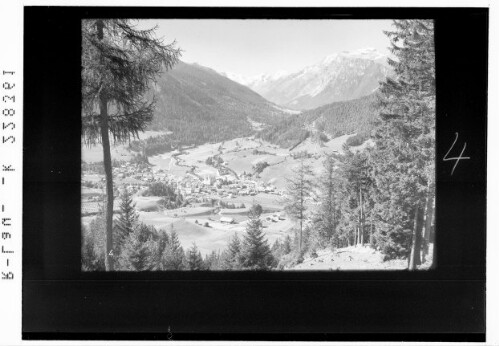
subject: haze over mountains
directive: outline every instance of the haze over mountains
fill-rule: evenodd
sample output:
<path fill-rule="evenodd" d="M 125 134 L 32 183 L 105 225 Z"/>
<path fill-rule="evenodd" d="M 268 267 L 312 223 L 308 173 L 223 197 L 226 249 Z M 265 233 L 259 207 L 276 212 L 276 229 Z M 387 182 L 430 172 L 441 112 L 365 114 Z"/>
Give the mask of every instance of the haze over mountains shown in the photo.
<path fill-rule="evenodd" d="M 369 95 L 377 89 L 380 81 L 390 73 L 390 69 L 387 64 L 387 56 L 372 48 L 367 48 L 349 52 L 345 51 L 329 55 L 317 63 L 306 67 L 298 71 L 290 73 L 279 71 L 275 73 L 247 77 L 226 73 L 227 77 L 247 86 L 267 99 L 279 105 L 290 109 L 305 110 L 316 108 L 334 102 L 350 100 Z"/>

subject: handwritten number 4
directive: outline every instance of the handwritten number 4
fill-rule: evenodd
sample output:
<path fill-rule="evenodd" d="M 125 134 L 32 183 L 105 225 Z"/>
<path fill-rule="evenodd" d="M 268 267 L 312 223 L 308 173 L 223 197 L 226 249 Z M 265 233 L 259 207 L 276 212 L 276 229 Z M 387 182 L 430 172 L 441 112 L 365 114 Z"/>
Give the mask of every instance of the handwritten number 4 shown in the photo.
<path fill-rule="evenodd" d="M 455 134 L 456 136 L 454 141 L 452 145 L 448 151 L 445 155 L 443 159 L 443 161 L 452 161 L 452 160 L 456 161 L 452 169 L 451 174 L 452 175 L 460 160 L 469 159 L 471 158 L 469 157 L 463 156 L 464 152 L 466 148 L 466 142 L 465 142 L 462 150 L 458 157 L 448 157 L 449 154 L 452 150 L 458 139 L 458 133 L 456 132 Z"/>

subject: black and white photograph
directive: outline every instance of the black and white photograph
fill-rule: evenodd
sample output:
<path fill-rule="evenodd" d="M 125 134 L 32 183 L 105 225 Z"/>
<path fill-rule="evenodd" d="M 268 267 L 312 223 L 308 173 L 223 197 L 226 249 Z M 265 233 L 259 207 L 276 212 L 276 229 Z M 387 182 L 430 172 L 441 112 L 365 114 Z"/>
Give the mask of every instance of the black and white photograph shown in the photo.
<path fill-rule="evenodd" d="M 312 0 L 307 3 L 255 4 L 242 0 L 240 5 L 211 1 L 202 5 L 192 0 L 112 4 L 105 0 L 100 5 L 79 3 L 45 7 L 27 3 L 17 7 L 18 36 L 0 19 L 0 36 L 21 42 L 19 48 L 4 51 L 19 56 L 0 66 L 0 86 L 3 124 L 0 128 L 0 248 L 1 285 L 11 288 L 12 295 L 0 293 L 0 302 L 9 323 L 16 320 L 20 327 L 8 330 L 7 342 L 88 341 L 103 344 L 113 342 L 267 342 L 485 342 L 494 343 L 494 276 L 496 252 L 492 190 L 498 186 L 490 169 L 497 161 L 489 142 L 497 137 L 488 125 L 495 120 L 497 55 L 489 42 L 495 23 L 489 19 L 489 4 L 467 2 L 467 7 L 450 7 L 437 1 L 411 8 L 394 2 L 354 5 Z"/>
<path fill-rule="evenodd" d="M 436 102 L 434 20 L 416 19 L 378 20 L 331 20 L 85 19 L 81 21 L 82 57 L 81 263 L 83 271 L 276 271 L 427 270 L 432 268 L 435 245 L 435 106 Z"/>

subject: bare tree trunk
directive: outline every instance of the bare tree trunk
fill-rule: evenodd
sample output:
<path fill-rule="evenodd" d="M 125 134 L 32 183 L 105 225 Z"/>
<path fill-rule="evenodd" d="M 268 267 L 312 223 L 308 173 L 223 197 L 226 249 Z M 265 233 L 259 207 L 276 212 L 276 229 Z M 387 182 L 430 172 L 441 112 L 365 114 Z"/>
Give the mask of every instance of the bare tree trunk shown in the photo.
<path fill-rule="evenodd" d="M 437 251 L 437 247 L 438 245 L 436 241 L 434 239 L 433 243 L 433 247 L 432 252 L 433 253 L 432 260 L 431 268 L 434 268 L 436 265 L 438 260 L 437 255 L 438 255 Z M 435 217 L 435 213 L 433 213 L 433 218 Z"/>
<path fill-rule="evenodd" d="M 370 246 L 373 247 L 374 247 L 373 229 L 373 219 L 371 214 L 370 221 L 370 233 L 369 238 Z"/>
<path fill-rule="evenodd" d="M 336 208 L 333 201 L 332 219 L 332 224 L 330 225 L 331 227 L 330 233 L 328 236 L 328 241 L 331 242 L 335 233 L 336 233 L 336 229 L 335 225 L 336 221 L 336 214 L 335 210 Z"/>
<path fill-rule="evenodd" d="M 113 190 L 112 167 L 110 148 L 107 100 L 106 96 L 102 92 L 99 97 L 100 105 L 101 134 L 103 149 L 103 154 L 104 168 L 106 179 L 106 192 L 107 196 L 106 219 L 106 242 L 105 265 L 106 271 L 114 271 L 114 264 L 112 251 L 113 247 L 113 205 L 114 201 Z M 98 20 L 96 23 L 99 41 L 103 39 L 103 30 L 104 24 L 102 20 Z"/>
<path fill-rule="evenodd" d="M 358 197 L 358 224 L 356 234 L 356 244 L 354 245 L 358 245 L 360 242 L 360 236 L 361 218 L 361 201 L 360 188 L 359 186 Z"/>
<path fill-rule="evenodd" d="M 146 163 L 149 164 L 148 158 L 146 150 L 146 146 L 145 142 L 141 145 L 141 149 L 142 155 Z"/>
<path fill-rule="evenodd" d="M 420 220 L 420 208 L 418 204 L 416 207 L 414 219 L 414 228 L 412 237 L 412 241 L 410 257 L 409 262 L 409 270 L 415 270 L 417 265 L 421 264 L 421 236 L 422 220 Z"/>
<path fill-rule="evenodd" d="M 422 258 L 423 262 L 425 261 L 426 257 L 428 254 L 431 229 L 432 222 L 433 216 L 433 209 L 434 195 L 432 189 L 430 189 L 427 199 L 426 208 L 425 224 L 424 231 L 424 237 L 423 254 Z"/>
<path fill-rule="evenodd" d="M 300 222 L 300 229 L 299 246 L 299 253 L 301 257 L 302 251 L 302 236 L 303 224 L 303 220 L 301 217 Z"/>
<path fill-rule="evenodd" d="M 304 181 L 305 177 L 303 171 L 302 172 L 300 178 L 300 228 L 299 249 L 299 256 L 301 259 L 302 253 L 302 245 L 303 225 L 303 216 L 304 196 Z M 303 160 L 301 164 L 302 166 L 303 169 Z"/>
<path fill-rule="evenodd" d="M 114 202 L 113 189 L 112 166 L 110 150 L 110 145 L 108 129 L 107 100 L 102 95 L 100 98 L 100 106 L 102 139 L 104 164 L 104 168 L 106 179 L 106 193 L 107 197 L 106 220 L 106 247 L 105 266 L 107 271 L 111 271 L 114 270 L 114 266 L 112 253 L 113 245 L 113 206 Z"/>
<path fill-rule="evenodd" d="M 362 196 L 362 190 L 360 186 L 359 190 L 360 208 L 360 244 L 363 245 L 364 243 L 364 214 Z"/>

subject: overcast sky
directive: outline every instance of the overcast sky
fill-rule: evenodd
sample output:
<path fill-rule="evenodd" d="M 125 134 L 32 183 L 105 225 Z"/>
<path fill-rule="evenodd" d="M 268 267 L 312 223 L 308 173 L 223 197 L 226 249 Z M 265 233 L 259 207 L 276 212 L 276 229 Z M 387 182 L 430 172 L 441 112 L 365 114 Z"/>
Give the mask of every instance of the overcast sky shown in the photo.
<path fill-rule="evenodd" d="M 191 63 L 195 62 L 222 72 L 236 73 L 245 76 L 250 76 L 262 73 L 274 73 L 281 70 L 292 72 L 322 60 L 327 55 L 339 52 L 373 47 L 384 53 L 388 53 L 389 40 L 382 31 L 392 29 L 390 20 L 197 20 L 145 20 L 140 22 L 140 27 L 150 27 L 158 24 L 157 36 L 164 38 L 164 42 L 168 43 L 175 39 L 183 52 L 181 60 Z"/>

